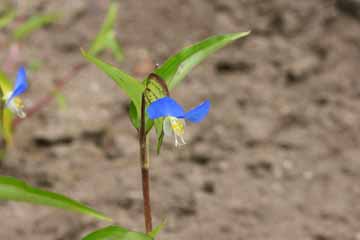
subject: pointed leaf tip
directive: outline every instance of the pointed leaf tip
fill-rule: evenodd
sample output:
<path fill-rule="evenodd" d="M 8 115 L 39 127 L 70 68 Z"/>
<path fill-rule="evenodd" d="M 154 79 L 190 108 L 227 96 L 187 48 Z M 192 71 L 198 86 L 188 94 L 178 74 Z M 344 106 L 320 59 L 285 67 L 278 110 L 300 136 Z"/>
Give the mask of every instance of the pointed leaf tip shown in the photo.
<path fill-rule="evenodd" d="M 141 101 L 142 94 L 145 88 L 143 84 L 135 78 L 112 65 L 107 63 L 87 52 L 82 49 L 82 55 L 90 62 L 94 64 L 116 83 L 118 87 L 124 91 L 129 97 L 134 104 L 136 108 L 138 114 L 140 113 Z"/>
<path fill-rule="evenodd" d="M 155 239 L 156 236 L 160 233 L 167 223 L 167 221 L 165 218 L 161 223 L 154 228 L 153 228 L 151 232 L 147 233 L 147 235 L 154 239 Z"/>
<path fill-rule="evenodd" d="M 183 49 L 176 54 L 172 56 L 165 61 L 165 63 L 155 70 L 155 73 L 161 77 L 165 80 L 170 90 L 183 80 L 190 71 L 196 66 L 204 60 L 213 53 L 229 44 L 230 43 L 238 39 L 246 36 L 250 34 L 250 30 L 246 32 L 232 33 L 228 34 L 220 35 L 213 36 L 192 45 Z"/>

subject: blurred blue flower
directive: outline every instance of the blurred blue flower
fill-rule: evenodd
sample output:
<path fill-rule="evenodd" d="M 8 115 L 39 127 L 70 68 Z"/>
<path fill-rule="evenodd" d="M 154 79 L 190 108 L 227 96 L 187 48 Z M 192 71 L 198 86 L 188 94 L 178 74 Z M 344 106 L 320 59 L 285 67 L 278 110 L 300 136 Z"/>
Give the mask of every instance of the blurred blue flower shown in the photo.
<path fill-rule="evenodd" d="M 209 111 L 210 107 L 210 102 L 211 101 L 207 100 L 187 112 L 184 111 L 181 105 L 180 105 L 173 99 L 167 96 L 157 100 L 153 102 L 148 106 L 147 111 L 149 118 L 153 120 L 159 118 L 164 117 L 163 129 L 166 136 L 175 136 L 175 146 L 179 146 L 185 144 L 184 138 L 183 138 L 185 127 L 185 120 L 195 123 L 201 122 L 207 115 Z"/>
<path fill-rule="evenodd" d="M 22 101 L 18 96 L 25 92 L 27 90 L 28 86 L 26 72 L 25 67 L 21 66 L 18 71 L 16 80 L 13 89 L 7 93 L 4 94 L 5 106 L 8 108 L 19 117 L 22 118 L 26 117 L 26 114 L 23 109 L 24 109 L 24 105 Z"/>

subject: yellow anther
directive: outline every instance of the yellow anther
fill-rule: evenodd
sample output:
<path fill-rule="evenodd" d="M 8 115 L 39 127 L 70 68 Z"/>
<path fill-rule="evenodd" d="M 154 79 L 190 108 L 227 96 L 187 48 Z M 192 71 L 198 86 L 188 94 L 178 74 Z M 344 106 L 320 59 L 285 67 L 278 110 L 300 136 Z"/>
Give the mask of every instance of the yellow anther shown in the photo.
<path fill-rule="evenodd" d="M 184 125 L 184 121 L 180 119 L 173 118 L 172 120 L 171 118 L 171 126 L 173 130 L 176 135 L 183 135 L 184 133 L 185 128 Z"/>
<path fill-rule="evenodd" d="M 19 98 L 17 97 L 13 99 L 14 103 L 17 108 L 21 109 L 25 108 L 24 107 L 23 101 Z"/>

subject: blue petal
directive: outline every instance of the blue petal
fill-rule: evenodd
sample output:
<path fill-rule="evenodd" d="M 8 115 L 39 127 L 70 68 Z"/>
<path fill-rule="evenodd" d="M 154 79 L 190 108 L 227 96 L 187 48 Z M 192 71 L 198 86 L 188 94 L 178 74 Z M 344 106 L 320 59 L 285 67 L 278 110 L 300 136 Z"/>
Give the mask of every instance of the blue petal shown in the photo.
<path fill-rule="evenodd" d="M 15 97 L 16 97 L 25 92 L 28 87 L 27 79 L 26 75 L 26 71 L 24 67 L 22 66 L 21 66 L 18 71 L 16 80 L 15 85 L 10 96 L 7 101 L 8 103 Z"/>
<path fill-rule="evenodd" d="M 202 103 L 189 111 L 186 113 L 185 114 L 184 118 L 189 121 L 196 123 L 201 122 L 207 115 L 209 111 L 211 105 L 209 100 L 207 100 Z"/>
<path fill-rule="evenodd" d="M 148 106 L 147 111 L 148 115 L 150 119 L 154 119 L 162 117 L 171 116 L 179 118 L 183 118 L 184 116 L 184 111 L 182 107 L 173 99 L 169 97 L 163 97 L 153 102 Z"/>

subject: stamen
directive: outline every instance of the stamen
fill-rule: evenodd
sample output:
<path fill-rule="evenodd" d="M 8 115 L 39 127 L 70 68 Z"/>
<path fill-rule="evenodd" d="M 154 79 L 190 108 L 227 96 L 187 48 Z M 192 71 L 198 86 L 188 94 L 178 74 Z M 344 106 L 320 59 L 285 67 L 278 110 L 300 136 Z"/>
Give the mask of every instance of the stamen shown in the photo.
<path fill-rule="evenodd" d="M 175 146 L 178 147 L 185 145 L 186 143 L 183 137 L 184 136 L 175 135 Z"/>
<path fill-rule="evenodd" d="M 173 135 L 175 139 L 175 146 L 178 147 L 186 144 L 186 143 L 183 137 L 185 132 L 185 121 L 182 119 L 177 119 L 179 118 L 169 116 L 164 119 L 163 128 L 165 135 L 169 136 Z"/>
<path fill-rule="evenodd" d="M 15 98 L 14 98 L 9 102 L 6 103 L 8 108 L 20 118 L 25 118 L 26 116 L 26 114 L 23 109 L 24 109 L 24 106 L 21 99 L 17 97 Z"/>
<path fill-rule="evenodd" d="M 185 131 L 185 122 L 183 119 L 179 119 L 174 117 L 170 119 L 171 127 L 173 131 L 175 138 L 175 146 L 178 147 L 184 145 L 185 143 L 183 136 Z"/>
<path fill-rule="evenodd" d="M 25 118 L 27 116 L 25 112 L 26 111 L 24 111 L 21 109 L 17 109 L 16 114 L 19 118 Z"/>
<path fill-rule="evenodd" d="M 173 117 L 171 119 L 170 118 L 171 126 L 173 130 L 176 135 L 183 135 L 185 131 L 185 121 L 182 119 L 180 119 Z"/>

